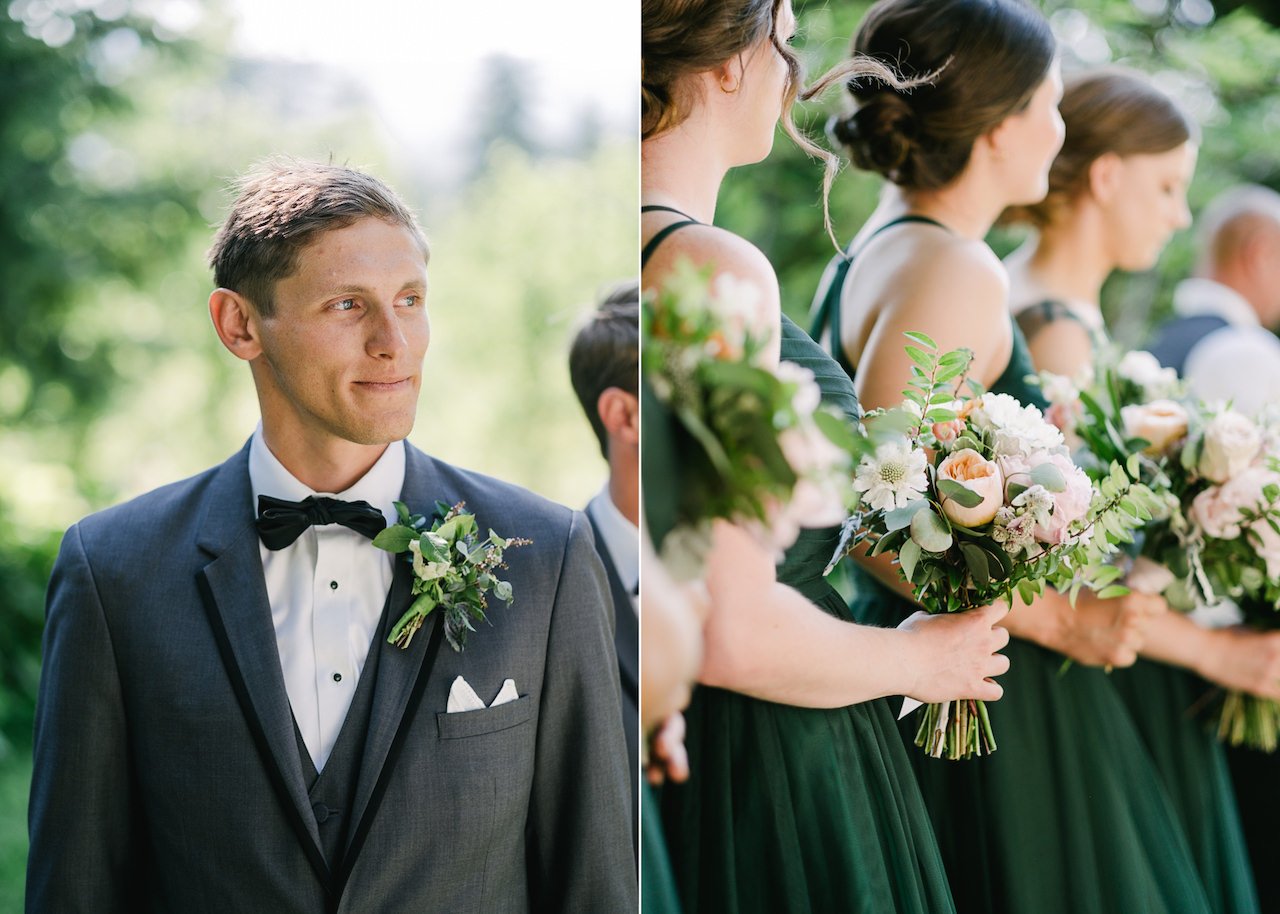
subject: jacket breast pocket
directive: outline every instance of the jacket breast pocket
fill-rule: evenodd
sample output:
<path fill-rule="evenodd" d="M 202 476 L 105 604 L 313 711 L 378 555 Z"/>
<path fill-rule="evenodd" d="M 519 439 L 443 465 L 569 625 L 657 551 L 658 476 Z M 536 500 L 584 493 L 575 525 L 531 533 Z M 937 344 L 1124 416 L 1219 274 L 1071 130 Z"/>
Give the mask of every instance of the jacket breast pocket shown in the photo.
<path fill-rule="evenodd" d="M 437 713 L 438 734 L 441 739 L 455 739 L 477 736 L 513 728 L 527 723 L 532 717 L 534 706 L 531 695 L 525 695 L 496 707 L 451 713 L 441 712 Z"/>

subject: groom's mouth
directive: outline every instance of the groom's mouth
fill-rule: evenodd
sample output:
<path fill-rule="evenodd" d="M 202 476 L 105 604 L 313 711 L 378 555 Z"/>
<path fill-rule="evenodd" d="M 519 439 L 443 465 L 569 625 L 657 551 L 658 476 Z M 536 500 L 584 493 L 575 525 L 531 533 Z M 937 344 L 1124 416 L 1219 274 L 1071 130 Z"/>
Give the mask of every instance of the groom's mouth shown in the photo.
<path fill-rule="evenodd" d="M 406 389 L 412 385 L 413 376 L 408 376 L 397 379 L 385 380 L 365 380 L 353 382 L 359 389 L 374 392 L 394 392 Z"/>

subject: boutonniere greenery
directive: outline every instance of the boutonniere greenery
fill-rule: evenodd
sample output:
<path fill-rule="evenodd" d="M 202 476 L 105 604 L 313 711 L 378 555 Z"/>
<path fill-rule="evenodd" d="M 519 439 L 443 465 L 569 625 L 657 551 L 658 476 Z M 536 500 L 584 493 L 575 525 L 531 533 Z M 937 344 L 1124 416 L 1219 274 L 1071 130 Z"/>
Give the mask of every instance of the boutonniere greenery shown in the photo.
<path fill-rule="evenodd" d="M 514 598 L 511 584 L 496 577 L 495 570 L 507 568 L 503 561 L 505 549 L 532 544 L 527 538 L 503 538 L 490 529 L 487 537 L 481 537 L 475 516 L 466 510 L 462 501 L 451 507 L 438 501 L 428 529 L 428 517 L 410 514 L 404 503 L 395 502 L 399 523 L 387 527 L 374 538 L 373 545 L 395 554 L 405 553 L 412 563 L 414 576 L 412 588 L 415 599 L 393 628 L 388 638 L 388 642 L 405 649 L 432 611 L 438 608 L 443 612 L 444 633 L 451 647 L 459 652 L 464 649 L 468 632 L 475 631 L 473 622 L 485 622 L 489 595 L 510 605 Z"/>

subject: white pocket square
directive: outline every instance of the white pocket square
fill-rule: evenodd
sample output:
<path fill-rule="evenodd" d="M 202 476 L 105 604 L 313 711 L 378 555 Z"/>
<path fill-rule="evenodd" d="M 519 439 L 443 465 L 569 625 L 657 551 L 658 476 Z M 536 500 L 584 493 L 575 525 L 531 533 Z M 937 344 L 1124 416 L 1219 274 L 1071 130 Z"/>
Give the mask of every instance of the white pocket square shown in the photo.
<path fill-rule="evenodd" d="M 487 707 L 474 690 L 460 674 L 453 680 L 448 698 L 446 712 L 451 713 L 463 712 L 483 709 Z M 492 708 L 517 699 L 519 697 L 513 679 L 506 679 L 496 697 L 488 707 Z"/>

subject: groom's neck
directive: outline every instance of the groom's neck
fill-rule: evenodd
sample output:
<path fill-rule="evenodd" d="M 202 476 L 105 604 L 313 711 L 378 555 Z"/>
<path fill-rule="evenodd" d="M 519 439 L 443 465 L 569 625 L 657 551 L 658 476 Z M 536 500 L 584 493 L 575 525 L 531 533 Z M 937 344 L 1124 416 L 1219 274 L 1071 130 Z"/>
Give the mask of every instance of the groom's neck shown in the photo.
<path fill-rule="evenodd" d="M 285 469 L 299 481 L 315 492 L 340 493 L 351 487 L 368 473 L 385 451 L 389 443 L 366 445 L 348 441 L 327 435 L 306 435 L 293 430 L 272 429 L 264 422 L 263 439 L 268 448 Z"/>

